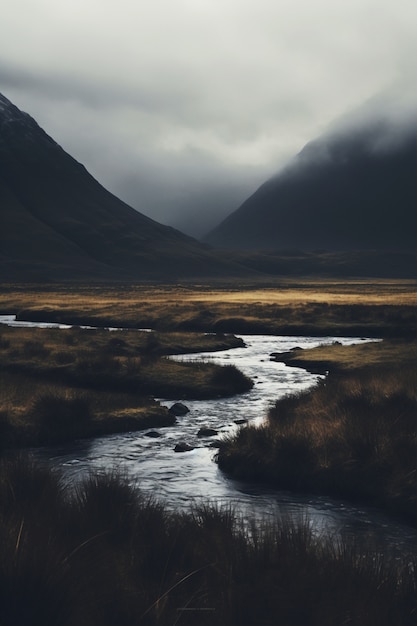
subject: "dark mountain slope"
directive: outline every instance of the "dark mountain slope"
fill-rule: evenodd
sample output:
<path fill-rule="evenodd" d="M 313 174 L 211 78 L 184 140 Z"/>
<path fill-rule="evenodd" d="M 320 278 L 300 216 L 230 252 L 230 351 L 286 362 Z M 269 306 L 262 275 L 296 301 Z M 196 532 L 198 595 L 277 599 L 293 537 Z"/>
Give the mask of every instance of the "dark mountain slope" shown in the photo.
<path fill-rule="evenodd" d="M 308 144 L 287 167 L 260 187 L 253 195 L 206 237 L 206 241 L 216 246 L 255 249 L 275 249 L 382 250 L 413 251 L 417 247 L 417 124 L 405 128 L 399 133 L 386 121 L 379 121 L 357 128 L 343 131 Z"/>
<path fill-rule="evenodd" d="M 204 245 L 169 227 L 164 226 L 139 213 L 105 190 L 83 167 L 52 140 L 28 114 L 22 112 L 0 94 L 0 280 L 27 279 L 100 278 L 152 279 L 161 280 L 179 277 L 204 276 L 239 273 L 237 267 L 218 258 Z"/>

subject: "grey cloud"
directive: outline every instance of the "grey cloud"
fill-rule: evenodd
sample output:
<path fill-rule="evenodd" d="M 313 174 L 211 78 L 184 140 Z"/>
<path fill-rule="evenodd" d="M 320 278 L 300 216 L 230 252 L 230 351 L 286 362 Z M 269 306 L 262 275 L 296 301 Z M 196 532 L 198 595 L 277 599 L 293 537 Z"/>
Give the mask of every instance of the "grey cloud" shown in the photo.
<path fill-rule="evenodd" d="M 201 218 L 202 228 L 208 216 L 233 211 L 238 203 L 307 143 L 325 131 L 329 122 L 391 84 L 396 95 L 404 93 L 404 85 L 414 85 L 417 62 L 417 38 L 415 34 L 417 6 L 413 0 L 402 0 L 401 8 L 387 0 L 354 0 L 344 3 L 331 0 L 225 0 L 221 2 L 156 0 L 152 2 L 96 0 L 59 3 L 48 0 L 5 0 L 2 7 L 1 36 L 0 91 L 37 119 L 41 126 L 108 188 L 146 214 L 168 223 L 183 224 L 185 229 Z M 199 229 L 198 223 L 191 228 L 195 234 Z"/>

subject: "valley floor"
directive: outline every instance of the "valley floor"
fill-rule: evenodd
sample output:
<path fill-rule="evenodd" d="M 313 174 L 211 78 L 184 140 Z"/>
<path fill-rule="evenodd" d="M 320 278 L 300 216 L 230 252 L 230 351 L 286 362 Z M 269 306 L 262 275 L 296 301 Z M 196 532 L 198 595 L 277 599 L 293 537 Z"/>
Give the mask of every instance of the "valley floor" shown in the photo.
<path fill-rule="evenodd" d="M 417 327 L 417 299 L 416 280 L 346 280 L 280 279 L 266 284 L 252 283 L 202 284 L 183 284 L 151 285 L 147 284 L 103 285 L 2 285 L 0 291 L 0 313 L 18 314 L 19 319 L 53 321 L 104 326 L 123 326 L 133 328 L 152 328 L 156 330 L 278 334 L 393 336 L 415 336 Z"/>
<path fill-rule="evenodd" d="M 147 427 L 173 417 L 150 398 L 170 390 L 199 397 L 240 392 L 252 384 L 236 370 L 218 371 L 212 365 L 172 364 L 163 355 L 181 352 L 222 349 L 239 345 L 239 339 L 223 332 L 362 336 L 385 337 L 382 342 L 342 348 L 338 345 L 271 357 L 316 371 L 331 370 L 327 379 L 312 392 L 279 401 L 271 411 L 266 426 L 259 428 L 245 426 L 219 449 L 219 467 L 239 478 L 255 479 L 292 489 L 309 489 L 372 503 L 412 521 L 416 512 L 417 294 L 412 281 L 284 282 L 266 286 L 174 286 L 64 287 L 4 286 L 0 295 L 0 313 L 17 313 L 21 319 L 157 329 L 157 333 L 126 332 L 121 340 L 105 330 L 0 329 L 0 435 L 3 447 L 0 469 L 0 541 L 3 556 L 0 568 L 0 622 L 76 625 L 150 624 L 231 625 L 275 624 L 285 626 L 350 624 L 358 626 L 408 626 L 414 623 L 417 566 L 412 557 L 402 564 L 388 562 L 361 546 L 312 537 L 307 523 L 283 522 L 260 531 L 254 525 L 247 533 L 231 511 L 203 507 L 188 514 L 170 514 L 159 504 L 145 499 L 118 475 L 92 476 L 71 494 L 63 488 L 57 475 L 4 451 L 6 446 L 60 441 L 99 432 Z"/>

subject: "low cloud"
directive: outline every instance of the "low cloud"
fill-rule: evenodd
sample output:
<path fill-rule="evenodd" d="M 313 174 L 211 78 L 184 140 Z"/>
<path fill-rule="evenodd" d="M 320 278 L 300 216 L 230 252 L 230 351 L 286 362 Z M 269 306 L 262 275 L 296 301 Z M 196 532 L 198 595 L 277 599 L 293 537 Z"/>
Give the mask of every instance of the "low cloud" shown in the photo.
<path fill-rule="evenodd" d="M 277 3 L 272 0 L 225 0 L 221 3 L 202 0 L 155 0 L 151 2 L 95 0 L 56 3 L 51 0 L 5 0 L 0 27 L 2 58 L 0 65 L 0 90 L 20 108 L 30 113 L 37 122 L 109 189 L 147 215 L 197 234 L 206 225 L 236 208 L 255 188 L 302 148 L 311 139 L 322 134 L 331 120 L 390 87 L 396 97 L 413 83 L 417 70 L 416 5 L 414 0 L 403 0 L 401 9 L 386 0 L 354 0 L 350 2 L 287 0 Z"/>

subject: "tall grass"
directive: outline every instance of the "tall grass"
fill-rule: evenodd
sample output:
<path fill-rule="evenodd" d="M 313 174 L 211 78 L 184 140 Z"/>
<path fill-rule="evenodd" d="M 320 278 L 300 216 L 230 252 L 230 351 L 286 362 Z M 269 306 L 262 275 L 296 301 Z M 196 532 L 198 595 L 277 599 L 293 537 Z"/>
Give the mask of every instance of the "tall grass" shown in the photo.
<path fill-rule="evenodd" d="M 57 443 L 61 441 L 65 441 L 83 436 L 91 430 L 92 414 L 91 403 L 87 396 L 73 390 L 64 389 L 60 391 L 56 390 L 45 393 L 39 394 L 33 399 L 29 412 L 33 426 L 37 432 L 40 441 L 44 443 Z"/>
<path fill-rule="evenodd" d="M 63 330 L 45 329 L 6 328 L 2 331 L 5 338 L 11 338 L 9 342 L 5 341 L 0 349 L 0 372 L 24 373 L 30 377 L 87 389 L 121 391 L 145 395 L 149 394 L 176 398 L 181 397 L 216 397 L 220 395 L 233 395 L 249 388 L 252 384 L 245 376 L 231 367 L 224 370 L 218 365 L 212 363 L 202 364 L 179 363 L 162 357 L 167 354 L 184 351 L 216 350 L 241 345 L 242 341 L 232 336 L 220 335 L 198 335 L 190 333 L 175 333 L 171 334 L 130 332 L 115 335 L 106 330 L 76 329 Z"/>
<path fill-rule="evenodd" d="M 168 410 L 150 397 L 121 391 L 82 389 L 50 381 L 45 381 L 23 373 L 2 372 L 0 379 L 0 450 L 16 447 L 61 443 L 84 437 L 89 437 L 118 432 L 122 432 L 173 425 L 175 418 Z"/>
<path fill-rule="evenodd" d="M 70 329 L 7 328 L 2 329 L 0 345 L 0 449 L 11 446 L 49 444 L 114 432 L 170 425 L 175 421 L 165 408 L 156 404 L 151 396 L 168 397 L 175 399 L 196 398 L 209 398 L 232 395 L 249 389 L 253 383 L 234 367 L 224 368 L 213 363 L 182 363 L 160 356 L 168 353 L 201 349 L 217 349 L 239 345 L 241 341 L 232 336 L 214 336 L 185 333 L 164 334 L 132 332 L 112 333 L 108 330 Z"/>
<path fill-rule="evenodd" d="M 259 527 L 254 523 L 248 530 L 231 508 L 204 504 L 189 513 L 174 514 L 130 484 L 127 477 L 111 473 L 92 475 L 74 489 L 64 488 L 58 476 L 20 456 L 0 463 L 0 542 L 2 553 L 0 564 L 0 623 L 7 625 L 34 624 L 72 626 L 156 625 L 181 624 L 187 625 L 246 626 L 265 624 L 280 626 L 332 626 L 339 624 L 393 626 L 411 626 L 416 608 L 414 570 L 408 566 L 409 558 L 403 564 L 385 561 L 378 552 L 367 551 L 348 541 L 338 542 L 313 535 L 308 520 L 282 520 Z"/>
<path fill-rule="evenodd" d="M 352 498 L 381 506 L 412 521 L 416 520 L 417 489 L 416 476 L 417 444 L 417 368 L 393 369 L 380 366 L 365 371 L 331 375 L 312 391 L 279 400 L 269 414 L 267 424 L 259 428 L 245 427 L 236 436 L 226 441 L 220 449 L 218 459 L 220 467 L 237 477 L 262 480 L 284 488 L 297 488 Z"/>

